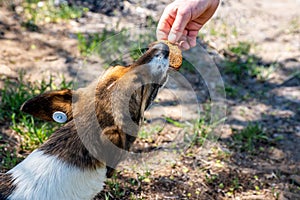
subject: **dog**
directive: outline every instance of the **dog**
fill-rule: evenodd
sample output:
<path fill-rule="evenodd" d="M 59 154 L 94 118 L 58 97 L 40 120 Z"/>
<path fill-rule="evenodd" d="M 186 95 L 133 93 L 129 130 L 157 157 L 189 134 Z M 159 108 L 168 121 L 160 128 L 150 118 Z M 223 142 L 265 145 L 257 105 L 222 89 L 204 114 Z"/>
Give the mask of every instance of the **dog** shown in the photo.
<path fill-rule="evenodd" d="M 24 103 L 21 110 L 43 120 L 53 121 L 54 114 L 58 111 L 67 122 L 52 134 L 49 139 L 20 163 L 6 173 L 0 175 L 0 200 L 89 200 L 102 190 L 106 179 L 112 175 L 117 164 L 122 160 L 137 136 L 139 128 L 143 120 L 144 112 L 155 98 L 159 90 L 167 80 L 168 72 L 171 68 L 169 61 L 169 46 L 162 42 L 158 42 L 150 47 L 139 59 L 129 66 L 111 66 L 99 80 L 84 88 L 73 91 L 68 89 L 57 91 L 50 91 L 32 98 Z"/>

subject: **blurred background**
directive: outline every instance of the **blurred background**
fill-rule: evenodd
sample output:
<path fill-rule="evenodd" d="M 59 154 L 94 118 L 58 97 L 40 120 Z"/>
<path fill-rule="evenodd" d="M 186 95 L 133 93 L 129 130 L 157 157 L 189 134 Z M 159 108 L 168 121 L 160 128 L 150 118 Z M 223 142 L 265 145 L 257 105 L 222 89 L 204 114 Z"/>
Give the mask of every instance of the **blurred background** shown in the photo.
<path fill-rule="evenodd" d="M 146 114 L 145 122 L 132 149 L 135 152 L 151 152 L 155 154 L 142 162 L 127 160 L 120 164 L 113 178 L 108 179 L 104 190 L 95 199 L 263 199 L 300 199 L 300 13 L 300 0 L 252 0 L 223 0 L 212 20 L 200 31 L 196 47 L 184 53 L 186 58 L 192 57 L 194 62 L 185 59 L 179 72 L 182 82 L 176 80 L 175 75 L 161 92 L 155 102 Z M 110 65 L 121 64 L 129 64 L 140 56 L 149 43 L 155 41 L 155 29 L 161 14 L 171 0 L 132 0 L 122 1 L 104 0 L 100 1 L 62 0 L 41 1 L 37 0 L 22 0 L 10 1 L 0 0 L 0 171 L 5 172 L 21 161 L 32 151 L 47 139 L 60 125 L 41 121 L 19 111 L 20 106 L 29 98 L 46 91 L 67 88 L 77 88 L 86 85 L 100 76 Z M 210 67 L 217 69 L 222 81 L 221 93 L 226 92 L 226 116 L 212 122 L 214 106 L 206 77 L 198 72 L 195 65 L 201 68 Z M 182 96 L 187 101 L 180 101 Z"/>

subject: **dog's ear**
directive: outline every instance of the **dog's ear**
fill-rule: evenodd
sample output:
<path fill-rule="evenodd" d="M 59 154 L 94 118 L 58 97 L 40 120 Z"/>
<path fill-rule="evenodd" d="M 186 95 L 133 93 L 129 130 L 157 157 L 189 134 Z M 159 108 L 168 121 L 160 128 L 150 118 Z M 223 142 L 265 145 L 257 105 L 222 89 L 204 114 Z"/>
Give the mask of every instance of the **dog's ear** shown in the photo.
<path fill-rule="evenodd" d="M 72 91 L 68 89 L 63 89 L 65 90 L 53 91 L 44 93 L 26 101 L 22 106 L 20 110 L 27 113 L 32 115 L 35 117 L 48 121 L 54 121 L 62 123 L 69 121 L 73 118 L 72 113 Z"/>

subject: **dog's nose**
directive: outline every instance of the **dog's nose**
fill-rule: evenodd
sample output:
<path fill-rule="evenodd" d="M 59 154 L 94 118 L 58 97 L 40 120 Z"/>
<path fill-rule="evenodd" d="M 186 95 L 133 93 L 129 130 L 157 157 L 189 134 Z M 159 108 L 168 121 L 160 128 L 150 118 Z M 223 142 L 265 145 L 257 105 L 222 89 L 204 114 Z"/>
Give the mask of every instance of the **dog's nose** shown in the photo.
<path fill-rule="evenodd" d="M 155 49 L 155 56 L 162 56 L 164 58 L 168 58 L 169 54 L 169 48 L 166 44 L 162 43 L 157 43 L 159 44 L 155 44 L 152 48 L 154 51 Z"/>
<path fill-rule="evenodd" d="M 146 53 L 141 56 L 133 65 L 134 66 L 143 65 L 141 64 L 146 64 L 152 61 L 155 57 L 159 59 L 160 60 L 168 60 L 169 56 L 169 48 L 166 44 L 162 43 L 155 43 L 157 44 L 150 45 L 148 51 L 147 49 Z"/>

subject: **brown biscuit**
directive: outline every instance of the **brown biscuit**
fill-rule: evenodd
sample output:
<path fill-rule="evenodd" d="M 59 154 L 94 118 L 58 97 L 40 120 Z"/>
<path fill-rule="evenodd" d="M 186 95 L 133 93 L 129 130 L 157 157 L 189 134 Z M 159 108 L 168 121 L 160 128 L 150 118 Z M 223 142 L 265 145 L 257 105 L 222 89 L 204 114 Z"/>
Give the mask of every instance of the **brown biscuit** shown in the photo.
<path fill-rule="evenodd" d="M 177 45 L 173 44 L 166 40 L 164 40 L 160 41 L 168 45 L 170 51 L 169 58 L 170 66 L 176 69 L 179 69 L 182 64 L 182 53 L 180 49 Z"/>
<path fill-rule="evenodd" d="M 171 63 L 169 63 L 171 67 L 177 70 L 179 69 L 182 64 L 182 53 L 179 47 L 175 44 L 173 44 L 166 40 L 162 40 L 152 43 L 155 44 L 161 42 L 166 44 L 167 45 L 168 45 L 170 53 L 169 51 L 169 62 Z"/>

